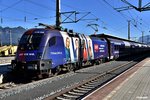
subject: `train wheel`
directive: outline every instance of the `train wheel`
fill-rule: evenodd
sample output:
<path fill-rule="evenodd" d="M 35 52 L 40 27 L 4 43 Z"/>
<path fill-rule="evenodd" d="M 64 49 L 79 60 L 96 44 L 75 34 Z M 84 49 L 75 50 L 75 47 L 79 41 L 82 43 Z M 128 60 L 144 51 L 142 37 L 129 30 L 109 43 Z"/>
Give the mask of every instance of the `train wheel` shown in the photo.
<path fill-rule="evenodd" d="M 101 59 L 97 59 L 94 64 L 94 65 L 98 65 L 101 64 Z"/>
<path fill-rule="evenodd" d="M 74 73 L 75 71 L 76 70 L 77 70 L 81 68 L 80 63 L 81 62 L 76 62 L 74 65 Z"/>
<path fill-rule="evenodd" d="M 82 68 L 82 62 L 78 62 L 76 66 L 77 70 Z"/>
<path fill-rule="evenodd" d="M 69 64 L 67 68 L 67 69 L 69 72 L 74 71 L 75 67 L 75 65 L 73 64 Z"/>
<path fill-rule="evenodd" d="M 101 64 L 102 63 L 102 59 L 99 59 L 98 64 Z"/>
<path fill-rule="evenodd" d="M 95 65 L 95 61 L 93 61 L 95 60 L 91 61 L 91 66 L 94 66 Z"/>
<path fill-rule="evenodd" d="M 42 79 L 43 77 L 42 73 L 41 75 L 40 73 L 39 76 L 38 74 L 36 78 L 38 79 Z"/>
<path fill-rule="evenodd" d="M 47 73 L 43 74 L 42 75 L 43 79 L 44 78 L 52 77 L 53 76 L 50 68 L 49 70 L 48 68 Z"/>
<path fill-rule="evenodd" d="M 52 72 L 50 68 L 48 71 L 48 77 L 52 77 Z"/>
<path fill-rule="evenodd" d="M 58 66 L 58 67 L 54 69 L 52 73 L 53 73 L 54 76 L 56 76 L 60 74 L 61 70 L 61 66 Z"/>
<path fill-rule="evenodd" d="M 73 71 L 75 72 L 78 68 L 78 64 L 76 63 L 75 62 Z"/>

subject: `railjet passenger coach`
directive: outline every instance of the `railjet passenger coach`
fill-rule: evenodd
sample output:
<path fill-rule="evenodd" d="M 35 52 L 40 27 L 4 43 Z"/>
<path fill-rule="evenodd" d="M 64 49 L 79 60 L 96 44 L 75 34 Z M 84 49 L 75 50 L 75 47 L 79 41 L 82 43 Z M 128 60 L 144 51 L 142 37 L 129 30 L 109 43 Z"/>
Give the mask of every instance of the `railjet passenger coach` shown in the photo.
<path fill-rule="evenodd" d="M 37 28 L 35 29 L 31 29 L 25 32 L 21 38 L 17 51 L 16 55 L 15 60 L 12 61 L 12 66 L 14 70 L 19 71 L 17 72 L 23 71 L 26 73 L 30 72 L 34 72 L 39 75 L 44 74 L 58 74 L 60 71 L 65 70 L 72 71 L 80 68 L 86 64 L 98 64 L 104 61 L 112 59 L 116 59 L 120 56 L 124 56 L 131 55 L 132 51 L 136 48 L 136 52 L 133 53 L 140 53 L 144 51 L 148 51 L 150 47 L 149 46 L 134 42 L 120 39 L 118 38 L 110 37 L 106 35 L 95 35 L 87 36 L 83 34 L 73 33 L 74 32 L 61 31 L 56 29 L 42 28 Z M 131 48 L 134 47 L 133 49 Z"/>

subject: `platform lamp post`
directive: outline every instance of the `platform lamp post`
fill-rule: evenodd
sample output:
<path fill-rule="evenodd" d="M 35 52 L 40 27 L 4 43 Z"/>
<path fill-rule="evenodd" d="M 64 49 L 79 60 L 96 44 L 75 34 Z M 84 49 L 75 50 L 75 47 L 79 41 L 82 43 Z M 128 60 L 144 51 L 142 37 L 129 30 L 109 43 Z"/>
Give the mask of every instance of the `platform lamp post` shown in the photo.
<path fill-rule="evenodd" d="M 147 37 L 147 44 L 149 44 L 149 34 Z"/>
<path fill-rule="evenodd" d="M 130 40 L 130 20 L 128 20 L 128 40 Z"/>
<path fill-rule="evenodd" d="M 11 46 L 12 44 L 12 37 L 11 30 L 9 30 L 9 40 Z"/>
<path fill-rule="evenodd" d="M 148 35 L 148 44 L 150 44 L 150 35 Z M 150 34 L 150 31 L 149 32 Z"/>
<path fill-rule="evenodd" d="M 2 32 L 0 30 L 0 45 L 2 46 L 3 45 L 2 42 Z"/>
<path fill-rule="evenodd" d="M 144 41 L 144 31 L 142 31 L 142 44 Z"/>

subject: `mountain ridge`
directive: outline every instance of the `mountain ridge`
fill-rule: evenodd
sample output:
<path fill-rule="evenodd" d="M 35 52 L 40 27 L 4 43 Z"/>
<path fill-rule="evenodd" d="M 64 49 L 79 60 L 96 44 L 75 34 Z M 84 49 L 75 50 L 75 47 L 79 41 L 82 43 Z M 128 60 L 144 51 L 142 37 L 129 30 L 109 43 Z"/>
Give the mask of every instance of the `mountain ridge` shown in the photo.
<path fill-rule="evenodd" d="M 17 45 L 19 40 L 24 32 L 26 31 L 26 29 L 20 26 L 11 28 L 12 27 L 4 27 L 0 26 L 0 42 L 2 39 L 2 45 L 9 45 L 10 43 L 10 32 L 11 34 L 12 40 L 12 44 L 15 45 Z"/>

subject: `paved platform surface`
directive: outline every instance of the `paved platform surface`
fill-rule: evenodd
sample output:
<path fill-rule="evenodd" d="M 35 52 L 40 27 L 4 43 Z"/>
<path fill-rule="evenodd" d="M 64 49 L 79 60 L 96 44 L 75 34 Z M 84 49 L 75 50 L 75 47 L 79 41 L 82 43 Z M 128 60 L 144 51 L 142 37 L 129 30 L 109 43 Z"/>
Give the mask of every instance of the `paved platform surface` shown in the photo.
<path fill-rule="evenodd" d="M 150 100 L 150 58 L 146 58 L 149 59 L 145 62 L 146 63 L 141 66 L 143 67 L 141 67 L 135 72 L 130 76 L 123 82 L 113 90 L 110 94 L 106 96 L 103 100 Z"/>
<path fill-rule="evenodd" d="M 150 100 L 150 57 L 147 58 L 135 65 L 131 68 L 115 78 L 100 88 L 99 88 L 91 93 L 92 94 L 87 95 L 83 100 Z"/>

